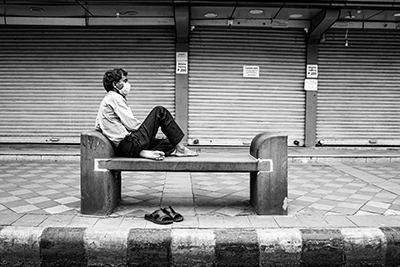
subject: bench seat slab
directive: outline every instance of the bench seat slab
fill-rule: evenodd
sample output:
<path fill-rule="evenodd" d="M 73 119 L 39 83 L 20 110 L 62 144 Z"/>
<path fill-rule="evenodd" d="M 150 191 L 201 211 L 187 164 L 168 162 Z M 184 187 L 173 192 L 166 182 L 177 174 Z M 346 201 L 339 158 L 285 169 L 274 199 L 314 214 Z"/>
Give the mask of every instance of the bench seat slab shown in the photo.
<path fill-rule="evenodd" d="M 106 169 L 110 170 L 131 171 L 155 171 L 178 172 L 252 172 L 261 170 L 266 171 L 271 171 L 271 161 L 267 160 L 260 161 L 249 154 L 215 153 L 202 153 L 197 157 L 168 157 L 161 161 L 157 161 L 139 158 L 119 158 L 95 159 L 95 169 L 100 170 Z"/>

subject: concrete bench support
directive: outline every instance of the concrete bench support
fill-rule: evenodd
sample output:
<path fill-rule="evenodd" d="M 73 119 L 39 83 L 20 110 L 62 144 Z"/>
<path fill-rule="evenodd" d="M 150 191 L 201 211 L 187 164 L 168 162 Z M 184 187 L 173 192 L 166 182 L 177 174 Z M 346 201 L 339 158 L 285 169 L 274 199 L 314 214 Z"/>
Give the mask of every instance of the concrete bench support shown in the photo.
<path fill-rule="evenodd" d="M 273 164 L 272 172 L 259 171 L 250 173 L 250 201 L 255 206 L 257 214 L 268 215 L 287 215 L 288 176 L 287 147 L 287 136 L 268 133 L 262 133 L 255 136 L 251 144 L 250 153 L 253 157 L 261 159 L 270 159 Z"/>
<path fill-rule="evenodd" d="M 261 133 L 253 139 L 250 150 L 250 154 L 227 154 L 222 156 L 216 153 L 202 154 L 198 157 L 185 158 L 169 157 L 160 162 L 139 158 L 116 158 L 113 145 L 104 135 L 96 131 L 90 131 L 81 134 L 81 214 L 107 215 L 112 213 L 121 199 L 121 171 L 154 171 L 177 172 L 245 172 L 250 173 L 250 199 L 256 210 L 257 214 L 268 215 L 287 215 L 287 137 L 268 133 Z"/>

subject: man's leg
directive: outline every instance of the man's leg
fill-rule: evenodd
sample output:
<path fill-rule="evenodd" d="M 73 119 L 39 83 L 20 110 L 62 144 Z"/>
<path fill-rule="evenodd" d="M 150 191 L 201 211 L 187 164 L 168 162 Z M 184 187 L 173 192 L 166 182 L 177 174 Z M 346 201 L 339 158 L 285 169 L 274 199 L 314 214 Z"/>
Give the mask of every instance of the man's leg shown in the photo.
<path fill-rule="evenodd" d="M 164 152 L 166 156 L 168 156 L 173 152 L 174 152 L 176 146 L 172 145 L 170 141 L 167 139 L 155 139 L 151 145 L 150 148 L 151 150 L 162 151 Z"/>
<path fill-rule="evenodd" d="M 150 150 L 154 148 L 153 144 L 159 128 L 161 127 L 162 132 L 165 134 L 170 143 L 173 148 L 182 140 L 184 136 L 183 132 L 170 113 L 165 107 L 157 106 L 150 112 L 146 118 L 142 123 L 138 130 L 133 133 L 133 137 L 137 139 L 140 144 L 142 150 Z"/>

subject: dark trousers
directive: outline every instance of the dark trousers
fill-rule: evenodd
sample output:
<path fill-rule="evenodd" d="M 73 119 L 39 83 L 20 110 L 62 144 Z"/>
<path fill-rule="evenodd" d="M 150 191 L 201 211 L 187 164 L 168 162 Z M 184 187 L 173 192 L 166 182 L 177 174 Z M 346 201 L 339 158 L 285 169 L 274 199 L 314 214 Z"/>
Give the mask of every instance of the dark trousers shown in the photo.
<path fill-rule="evenodd" d="M 157 106 L 150 112 L 139 128 L 139 129 L 133 132 L 123 140 L 120 143 L 117 148 L 118 154 L 119 156 L 130 157 L 139 157 L 139 153 L 143 150 L 156 150 L 165 152 L 167 157 L 173 152 L 176 146 L 183 138 L 184 134 L 168 110 L 161 106 Z M 159 127 L 161 127 L 162 132 L 166 135 L 167 139 L 157 139 L 156 137 Z"/>

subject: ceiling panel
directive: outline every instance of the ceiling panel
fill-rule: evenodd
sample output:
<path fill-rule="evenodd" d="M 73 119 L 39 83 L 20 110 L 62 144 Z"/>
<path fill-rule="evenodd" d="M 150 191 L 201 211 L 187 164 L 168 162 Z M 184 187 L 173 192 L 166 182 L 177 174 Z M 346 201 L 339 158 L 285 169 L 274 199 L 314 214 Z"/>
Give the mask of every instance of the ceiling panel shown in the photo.
<path fill-rule="evenodd" d="M 274 17 L 279 11 L 279 7 L 262 7 L 256 6 L 254 7 L 240 7 L 236 8 L 234 15 L 234 18 L 243 19 L 270 19 Z M 252 14 L 249 12 L 253 10 L 257 13 L 257 11 L 262 11 L 262 14 Z"/>
<path fill-rule="evenodd" d="M 303 9 L 297 8 L 292 8 L 288 7 L 290 8 L 282 8 L 278 14 L 277 13 L 276 19 L 305 19 L 309 20 L 313 18 L 319 13 L 323 10 L 321 9 L 317 9 L 313 8 L 307 9 L 301 8 Z M 297 18 L 291 16 L 298 15 Z M 299 16 L 301 15 L 302 17 Z"/>
<path fill-rule="evenodd" d="M 50 0 L 34 1 L 15 0 L 11 1 L 1 1 L 0 6 L 0 25 L 11 21 L 10 17 L 17 20 L 20 16 L 25 21 L 34 23 L 40 18 L 50 19 L 80 18 L 98 19 L 106 19 L 103 23 L 120 18 L 118 26 L 129 21 L 129 26 L 138 22 L 133 21 L 136 17 L 141 20 L 140 24 L 143 25 L 154 20 L 156 24 L 174 23 L 174 4 L 188 4 L 190 8 L 190 19 L 194 21 L 239 20 L 243 21 L 249 20 L 250 25 L 257 25 L 257 21 L 266 20 L 289 20 L 302 23 L 309 22 L 325 8 L 341 9 L 339 20 L 342 24 L 349 21 L 378 23 L 392 23 L 391 28 L 400 29 L 400 0 L 373 0 L 322 1 L 324 0 L 306 2 L 298 1 L 243 1 L 171 0 L 155 0 L 151 1 L 119 0 L 112 1 L 108 0 L 66 0 L 54 1 Z M 259 11 L 252 14 L 251 10 Z M 256 24 L 250 24 L 253 19 Z M 26 18 L 35 18 L 32 21 Z M 47 19 L 41 22 L 46 23 Z M 262 25 L 269 25 L 267 22 Z"/>
<path fill-rule="evenodd" d="M 191 7 L 191 19 L 229 19 L 233 13 L 234 11 L 234 7 L 214 6 L 209 7 L 207 6 L 193 6 L 195 7 Z M 211 15 L 214 14 L 216 15 Z"/>
<path fill-rule="evenodd" d="M 77 5 L 54 5 L 32 4 L 30 5 L 8 5 L 5 7 L 3 6 L 2 14 L 6 13 L 6 15 L 11 16 L 44 17 L 70 17 L 85 16 L 85 10 L 81 6 Z"/>
<path fill-rule="evenodd" d="M 173 6 L 150 6 L 152 7 L 147 6 L 127 5 L 112 5 L 108 6 L 94 5 L 85 5 L 85 8 L 90 12 L 92 16 L 101 16 L 101 17 L 105 16 L 114 17 L 118 14 L 121 16 L 130 16 L 130 17 L 134 16 L 141 17 L 172 17 L 174 14 Z"/>

